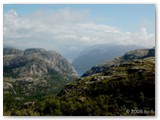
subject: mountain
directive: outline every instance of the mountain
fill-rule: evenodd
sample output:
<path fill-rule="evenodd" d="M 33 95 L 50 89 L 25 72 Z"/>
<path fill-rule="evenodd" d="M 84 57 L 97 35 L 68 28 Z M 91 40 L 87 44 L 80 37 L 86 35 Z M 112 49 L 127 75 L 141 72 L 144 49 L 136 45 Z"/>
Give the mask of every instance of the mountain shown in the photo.
<path fill-rule="evenodd" d="M 155 60 L 154 56 L 149 58 L 139 59 L 126 61 L 119 64 L 120 65 L 115 65 L 111 66 L 107 69 L 100 73 L 90 75 L 77 80 L 66 86 L 64 90 L 59 93 L 59 98 L 62 105 L 66 102 L 70 107 L 62 110 L 63 115 L 99 115 L 115 116 L 141 115 L 139 116 L 148 115 L 154 115 L 155 107 Z M 140 112 L 136 112 L 137 109 Z"/>
<path fill-rule="evenodd" d="M 113 115 L 142 115 L 154 115 L 155 107 L 155 47 L 150 49 L 140 49 L 128 52 L 123 56 L 119 58 L 114 59 L 112 62 L 108 62 L 101 65 L 101 72 L 99 71 L 97 72 L 93 70 L 92 74 L 90 74 L 75 81 L 65 87 L 58 95 L 61 103 L 64 104 L 63 102 L 70 103 L 70 108 L 65 109 L 61 110 L 64 115 L 70 114 L 71 115 Z M 136 112 L 137 109 L 140 112 Z M 107 63 L 108 65 L 106 68 Z M 74 108 L 74 110 L 71 109 Z"/>
<path fill-rule="evenodd" d="M 79 56 L 72 62 L 72 64 L 76 70 L 77 72 L 80 76 L 85 72 L 90 69 L 91 69 L 91 67 L 103 62 L 107 60 L 113 59 L 113 58 L 121 56 L 126 52 L 132 50 L 133 50 L 140 47 L 132 45 L 127 46 L 121 45 L 116 45 L 108 44 L 106 45 L 99 45 L 93 46 L 89 48 L 88 48 L 81 52 Z"/>
<path fill-rule="evenodd" d="M 148 49 L 139 49 L 131 51 L 130 51 L 126 53 L 121 57 L 113 58 L 115 59 L 109 60 L 107 61 L 102 64 L 101 64 L 94 66 L 89 70 L 82 75 L 83 77 L 86 76 L 91 75 L 96 73 L 100 73 L 106 69 L 110 66 L 114 65 L 119 64 L 124 61 L 136 59 L 141 59 L 149 57 L 154 57 L 155 55 L 155 46 L 154 48 Z"/>
<path fill-rule="evenodd" d="M 42 115 L 42 116 L 46 115 L 55 116 L 55 115 L 60 116 L 64 115 L 65 116 L 154 116 L 155 114 L 155 49 L 153 48 L 151 49 L 140 49 L 133 51 L 128 52 L 123 56 L 102 64 L 101 65 L 101 71 L 96 72 L 80 78 L 66 85 L 62 91 L 55 97 L 45 98 L 41 100 L 36 102 L 33 106 L 24 106 L 20 110 L 16 109 L 11 115 Z"/>
<path fill-rule="evenodd" d="M 15 108 L 15 106 L 21 106 L 18 104 L 24 104 L 28 102 L 35 102 L 35 100 L 37 100 L 47 96 L 55 96 L 63 87 L 63 86 L 77 78 L 77 74 L 76 72 L 70 63 L 58 53 L 54 51 L 47 51 L 43 49 L 39 48 L 35 48 L 27 49 L 24 51 L 12 48 L 4 48 L 3 53 L 3 74 L 4 82 L 3 80 L 4 100 L 4 111 L 10 110 Z"/>
<path fill-rule="evenodd" d="M 3 51 L 3 55 L 23 55 L 23 51 L 21 50 L 20 50 L 13 48 L 4 48 Z"/>

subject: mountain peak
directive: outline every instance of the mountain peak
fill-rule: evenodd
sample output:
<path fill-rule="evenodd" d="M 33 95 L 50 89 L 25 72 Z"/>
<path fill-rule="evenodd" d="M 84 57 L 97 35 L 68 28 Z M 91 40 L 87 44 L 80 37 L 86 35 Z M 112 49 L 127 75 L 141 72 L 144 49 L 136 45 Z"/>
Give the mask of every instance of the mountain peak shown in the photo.
<path fill-rule="evenodd" d="M 41 48 L 28 48 L 30 49 L 26 49 L 24 52 L 24 55 L 26 55 L 39 52 L 45 51 L 45 49 Z"/>
<path fill-rule="evenodd" d="M 6 55 L 22 55 L 24 53 L 22 52 L 24 51 L 13 48 L 4 48 L 3 50 L 3 54 Z"/>
<path fill-rule="evenodd" d="M 122 58 L 127 60 L 130 59 L 128 60 L 133 59 L 139 59 L 149 57 L 154 57 L 155 55 L 155 49 L 153 48 L 151 49 L 139 49 L 132 51 L 126 53 Z"/>
<path fill-rule="evenodd" d="M 61 90 L 64 85 L 67 84 L 73 80 L 77 78 L 77 74 L 73 67 L 72 66 L 63 56 L 56 52 L 52 51 L 47 51 L 43 49 L 39 48 L 32 48 L 25 50 L 23 55 L 23 51 L 16 49 L 10 49 L 6 48 L 5 50 L 4 48 L 3 63 L 3 73 L 5 88 L 9 88 L 8 89 L 4 89 L 5 93 L 9 93 L 12 94 L 14 90 L 15 92 L 14 97 L 23 96 L 23 98 L 26 98 L 30 96 L 33 96 L 33 100 L 35 96 L 39 96 L 39 95 L 43 97 L 49 95 L 53 95 L 57 94 L 59 90 Z M 15 102 L 14 100 L 11 101 Z M 9 94 L 4 94 L 7 95 Z"/>

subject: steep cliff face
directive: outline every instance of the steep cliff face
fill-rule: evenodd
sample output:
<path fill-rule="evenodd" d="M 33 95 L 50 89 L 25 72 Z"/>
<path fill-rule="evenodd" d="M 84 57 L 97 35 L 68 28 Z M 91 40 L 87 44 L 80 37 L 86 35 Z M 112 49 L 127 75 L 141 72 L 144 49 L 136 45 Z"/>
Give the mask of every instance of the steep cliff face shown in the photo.
<path fill-rule="evenodd" d="M 3 60 L 4 58 L 4 72 L 9 69 L 12 73 L 17 75 L 17 77 L 21 77 L 30 76 L 34 75 L 41 76 L 45 74 L 48 74 L 52 72 L 56 72 L 63 75 L 63 74 L 73 76 L 77 76 L 76 72 L 69 62 L 59 54 L 53 51 L 46 51 L 43 49 L 39 49 L 31 48 L 33 49 L 28 49 L 24 51 L 23 55 L 18 55 L 12 54 L 8 55 L 4 54 Z"/>
<path fill-rule="evenodd" d="M 8 48 L 4 48 L 3 64 L 4 72 L 4 103 L 4 107 L 7 111 L 12 105 L 7 105 L 9 101 L 12 103 L 16 102 L 17 98 L 23 103 L 27 101 L 34 101 L 35 98 L 40 98 L 51 95 L 51 96 L 55 96 L 63 87 L 63 86 L 77 78 L 77 74 L 76 72 L 69 62 L 62 56 L 56 52 L 54 51 L 47 51 L 43 49 L 35 48 L 25 50 L 24 52 L 20 50 Z"/>

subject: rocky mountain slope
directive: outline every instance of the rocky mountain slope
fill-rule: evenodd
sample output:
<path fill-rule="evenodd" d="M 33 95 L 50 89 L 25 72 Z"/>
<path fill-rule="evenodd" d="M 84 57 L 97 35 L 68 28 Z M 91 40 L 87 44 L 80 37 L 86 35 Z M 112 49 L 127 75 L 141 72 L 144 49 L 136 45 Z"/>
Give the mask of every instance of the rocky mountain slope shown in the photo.
<path fill-rule="evenodd" d="M 149 57 L 149 58 L 129 60 L 130 61 L 125 61 L 119 64 L 111 66 L 104 70 L 100 73 L 90 75 L 73 82 L 65 87 L 65 89 L 59 93 L 59 98 L 61 103 L 65 102 L 70 103 L 71 107 L 66 110 L 61 110 L 64 115 L 70 114 L 71 115 L 121 115 L 154 115 L 155 107 L 155 57 Z M 76 108 L 73 111 L 72 108 Z"/>
<path fill-rule="evenodd" d="M 108 45 L 103 44 L 105 45 L 101 45 L 93 46 L 82 51 L 78 57 L 72 62 L 72 64 L 76 70 L 77 72 L 80 76 L 84 74 L 83 73 L 90 69 L 94 66 L 100 63 L 104 63 L 103 62 L 114 58 L 117 57 L 121 56 L 128 51 L 133 50 L 138 48 L 140 47 L 131 45 L 130 46 L 118 45 L 106 44 Z"/>
<path fill-rule="evenodd" d="M 4 48 L 3 55 L 3 73 L 4 79 L 3 83 L 4 99 L 4 111 L 6 111 L 19 105 L 16 105 L 15 106 L 16 101 L 18 103 L 24 104 L 28 102 L 33 102 L 38 99 L 48 96 L 55 96 L 63 87 L 63 86 L 77 78 L 77 73 L 69 62 L 59 54 L 53 51 L 47 51 L 43 49 L 35 48 L 28 49 L 24 51 L 19 50 L 11 48 Z"/>
<path fill-rule="evenodd" d="M 123 56 L 115 59 L 100 66 L 101 70 L 97 72 L 95 71 L 88 75 L 80 78 L 76 80 L 65 86 L 63 90 L 54 98 L 46 98 L 35 103 L 34 105 L 26 107 L 25 104 L 20 110 L 16 110 L 10 114 L 13 115 L 50 115 L 79 116 L 136 116 L 155 116 L 155 48 L 151 49 L 144 49 L 132 51 L 127 53 Z"/>

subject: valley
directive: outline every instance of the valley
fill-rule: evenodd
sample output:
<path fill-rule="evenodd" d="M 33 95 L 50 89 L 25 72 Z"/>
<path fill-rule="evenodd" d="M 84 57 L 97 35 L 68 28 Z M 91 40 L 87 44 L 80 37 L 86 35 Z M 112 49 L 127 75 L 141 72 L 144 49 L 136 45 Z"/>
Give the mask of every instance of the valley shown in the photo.
<path fill-rule="evenodd" d="M 82 75 L 82 77 L 78 77 L 77 73 L 69 62 L 59 54 L 55 52 L 37 48 L 28 49 L 24 51 L 13 49 L 4 48 L 4 80 L 3 84 L 4 104 L 4 115 L 22 116 L 26 115 L 37 116 L 52 116 L 56 115 L 73 116 L 122 116 L 138 115 L 143 116 L 145 115 L 150 116 L 155 115 L 155 48 L 147 49 L 139 49 L 127 52 L 123 56 L 115 58 L 111 60 L 101 63 L 93 67 Z M 126 112 L 127 110 L 131 111 L 136 109 L 146 111 L 150 111 L 148 112 L 135 113 L 131 112 Z"/>

